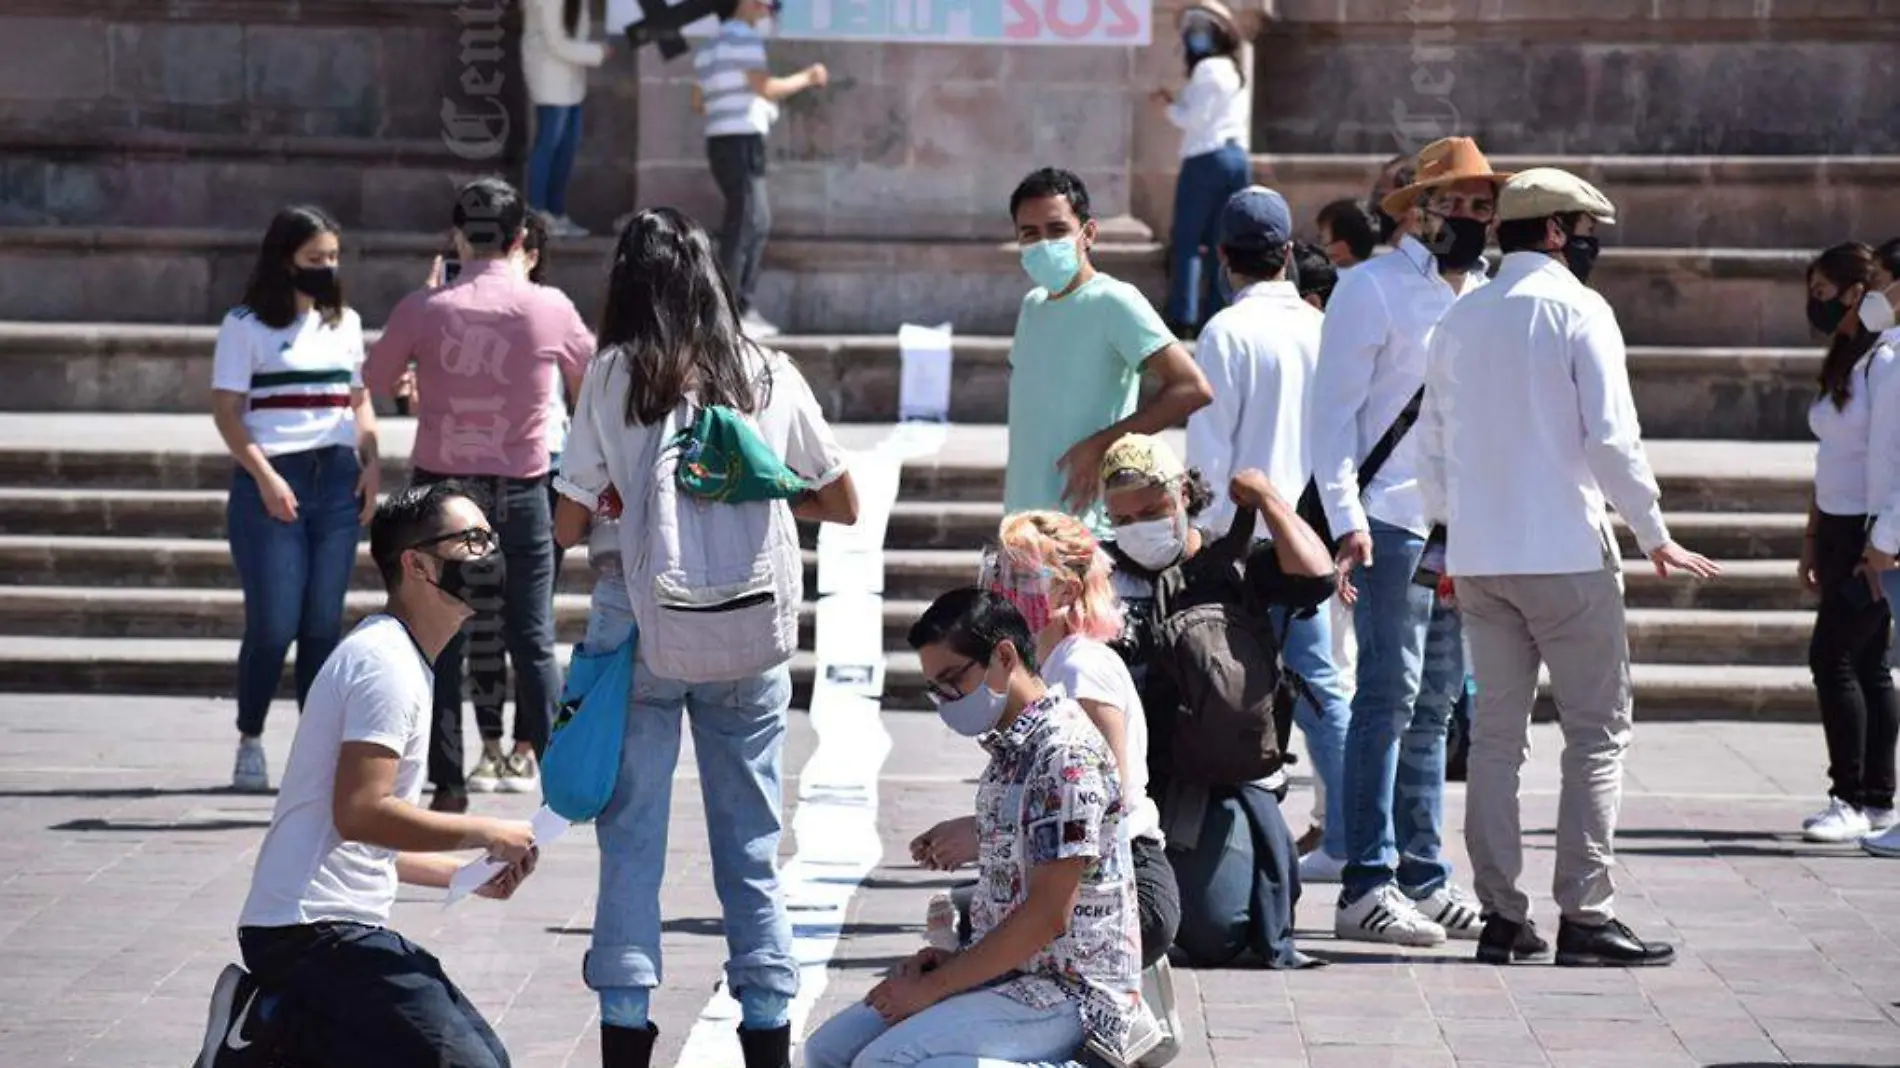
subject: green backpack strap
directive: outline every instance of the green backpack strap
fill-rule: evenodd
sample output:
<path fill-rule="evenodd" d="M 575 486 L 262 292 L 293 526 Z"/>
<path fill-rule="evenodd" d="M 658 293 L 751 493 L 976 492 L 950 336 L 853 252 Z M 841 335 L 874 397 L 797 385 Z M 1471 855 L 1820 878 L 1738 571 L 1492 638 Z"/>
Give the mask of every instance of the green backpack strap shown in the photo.
<path fill-rule="evenodd" d="M 745 416 L 723 405 L 701 408 L 687 427 L 682 429 L 672 445 L 680 452 L 675 476 L 680 491 L 692 497 L 723 503 L 737 503 L 789 499 L 807 491 L 810 485 L 787 466 Z"/>

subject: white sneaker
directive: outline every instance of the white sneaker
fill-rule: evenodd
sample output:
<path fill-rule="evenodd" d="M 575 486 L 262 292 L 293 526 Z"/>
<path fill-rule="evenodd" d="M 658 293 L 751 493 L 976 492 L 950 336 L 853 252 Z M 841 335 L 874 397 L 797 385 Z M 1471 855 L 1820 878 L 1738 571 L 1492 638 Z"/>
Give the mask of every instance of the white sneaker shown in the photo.
<path fill-rule="evenodd" d="M 1445 929 L 1420 913 L 1417 907 L 1392 884 L 1388 883 L 1348 904 L 1337 907 L 1335 917 L 1335 936 L 1342 940 L 1362 941 L 1419 947 L 1434 947 L 1443 943 L 1447 937 Z"/>
<path fill-rule="evenodd" d="M 498 792 L 509 793 L 530 793 L 536 791 L 539 785 L 538 764 L 532 751 L 510 754 L 502 765 Z"/>
<path fill-rule="evenodd" d="M 1420 914 L 1443 928 L 1450 939 L 1478 940 L 1484 923 L 1477 901 L 1464 891 L 1447 884 L 1426 897 L 1414 902 Z"/>
<path fill-rule="evenodd" d="M 260 738 L 241 737 L 237 748 L 232 779 L 232 789 L 239 792 L 260 793 L 270 791 L 270 784 L 267 758 Z"/>
<path fill-rule="evenodd" d="M 1884 832 L 1876 835 L 1869 835 L 1861 840 L 1861 846 L 1868 853 L 1875 856 L 1900 859 L 1900 824 L 1897 824 Z"/>
<path fill-rule="evenodd" d="M 781 332 L 779 327 L 768 320 L 755 311 L 748 311 L 741 316 L 740 326 L 744 334 L 751 339 L 760 340 L 778 336 Z"/>
<path fill-rule="evenodd" d="M 500 781 L 503 775 L 506 759 L 498 748 L 491 749 L 485 746 L 482 755 L 474 769 L 470 773 L 467 780 L 467 790 L 472 793 L 495 793 L 500 787 Z"/>
<path fill-rule="evenodd" d="M 1322 848 L 1313 850 L 1302 856 L 1298 862 L 1298 870 L 1300 879 L 1303 884 L 1335 884 L 1340 882 L 1346 865 L 1345 860 L 1328 855 Z"/>
<path fill-rule="evenodd" d="M 1138 1059 L 1138 1068 L 1161 1068 L 1171 1062 L 1179 1055 L 1181 1047 L 1179 1038 L 1182 1028 L 1177 1006 L 1170 962 L 1165 956 L 1142 973 L 1143 998 L 1145 1003 L 1159 1012 L 1159 1021 L 1164 1034 L 1163 1038 Z"/>
<path fill-rule="evenodd" d="M 1115 1050 L 1093 1036 L 1084 1043 L 1087 1049 L 1113 1068 L 1137 1068 L 1145 1063 L 1143 1058 L 1151 1056 L 1167 1039 L 1162 1026 L 1145 1003 L 1138 1003 L 1122 1048 Z"/>
<path fill-rule="evenodd" d="M 1893 809 L 1862 808 L 1861 812 L 1868 822 L 1871 834 L 1881 834 L 1900 823 L 1900 818 Z"/>
<path fill-rule="evenodd" d="M 1869 835 L 1870 828 L 1867 818 L 1856 807 L 1834 798 L 1828 808 L 1811 824 L 1804 828 L 1803 837 L 1806 841 L 1818 843 L 1841 843 L 1854 841 Z"/>
<path fill-rule="evenodd" d="M 553 219 L 550 231 L 554 236 L 574 238 L 582 238 L 591 236 L 590 231 L 572 220 L 570 216 L 562 215 Z"/>

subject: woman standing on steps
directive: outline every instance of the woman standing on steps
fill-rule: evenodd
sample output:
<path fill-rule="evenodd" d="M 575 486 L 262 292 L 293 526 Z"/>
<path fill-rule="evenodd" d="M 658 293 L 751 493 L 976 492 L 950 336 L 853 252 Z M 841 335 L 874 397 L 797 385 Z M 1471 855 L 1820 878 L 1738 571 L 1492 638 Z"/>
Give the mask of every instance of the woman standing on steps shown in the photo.
<path fill-rule="evenodd" d="M 543 216 L 553 237 L 585 237 L 588 232 L 566 215 L 566 191 L 577 152 L 581 129 L 581 106 L 586 94 L 588 70 L 603 64 L 610 53 L 606 43 L 591 41 L 590 0 L 526 0 L 521 48 L 524 79 L 534 108 L 535 129 L 524 191 L 531 209 Z"/>
<path fill-rule="evenodd" d="M 268 791 L 269 769 L 260 736 L 292 642 L 296 644 L 296 693 L 300 708 L 317 672 L 339 640 L 359 531 L 376 507 L 379 479 L 375 416 L 359 375 L 365 354 L 360 317 L 345 305 L 339 274 L 340 228 L 321 208 L 301 206 L 280 210 L 265 235 L 242 302 L 222 320 L 214 356 L 211 404 L 217 429 L 236 462 L 227 505 L 227 534 L 244 596 L 245 622 L 238 667 L 238 747 L 232 783 L 234 790 Z"/>
<path fill-rule="evenodd" d="M 1900 737 L 1900 713 L 1886 660 L 1893 615 L 1873 576 L 1862 565 L 1871 514 L 1882 502 L 1870 500 L 1870 442 L 1884 435 L 1881 424 L 1900 415 L 1873 402 L 1899 371 L 1892 346 L 1878 344 L 1881 330 L 1893 326 L 1891 315 L 1879 316 L 1879 304 L 1891 298 L 1900 248 L 1882 265 L 1867 246 L 1851 241 L 1827 249 L 1809 265 L 1807 316 L 1812 327 L 1830 338 L 1808 424 L 1818 439 L 1814 490 L 1799 568 L 1800 581 L 1820 598 L 1808 655 L 1829 755 L 1830 798 L 1827 807 L 1803 823 L 1804 838 L 1816 842 L 1853 842 L 1894 825 L 1896 737 Z"/>

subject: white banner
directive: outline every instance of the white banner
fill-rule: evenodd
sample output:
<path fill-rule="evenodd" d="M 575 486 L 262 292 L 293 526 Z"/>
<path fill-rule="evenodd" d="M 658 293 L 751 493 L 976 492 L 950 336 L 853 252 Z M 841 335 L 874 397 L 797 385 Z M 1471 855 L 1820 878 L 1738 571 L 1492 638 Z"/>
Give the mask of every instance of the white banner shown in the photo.
<path fill-rule="evenodd" d="M 1021 45 L 1133 47 L 1150 44 L 1152 31 L 1152 0 L 786 0 L 769 33 L 780 39 L 983 45 Z M 617 32 L 646 19 L 646 9 L 665 10 L 666 30 L 682 27 L 689 38 L 711 34 L 718 22 L 702 16 L 707 6 L 699 0 L 608 0 L 608 27 Z"/>

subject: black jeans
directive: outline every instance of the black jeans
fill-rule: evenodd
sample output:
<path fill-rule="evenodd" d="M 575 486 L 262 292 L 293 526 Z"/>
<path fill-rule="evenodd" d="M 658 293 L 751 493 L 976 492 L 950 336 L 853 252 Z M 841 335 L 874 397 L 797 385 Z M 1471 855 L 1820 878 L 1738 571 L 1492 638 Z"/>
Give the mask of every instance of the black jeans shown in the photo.
<path fill-rule="evenodd" d="M 500 625 L 482 644 L 471 640 L 478 628 L 469 624 L 445 648 L 435 667 L 435 702 L 429 765 L 429 779 L 439 790 L 466 790 L 462 728 L 464 655 L 481 665 L 488 678 L 496 677 L 504 650 L 515 666 L 515 738 L 530 745 L 538 757 L 546 746 L 554 701 L 558 700 L 561 684 L 554 648 L 553 603 L 554 560 L 552 523 L 545 479 L 445 476 L 418 470 L 414 479 L 423 485 L 452 477 L 475 492 L 501 542 L 506 576 L 502 590 L 471 589 L 468 595 L 478 614 L 499 617 Z M 499 707 L 500 695 L 492 695 L 492 707 Z"/>
<path fill-rule="evenodd" d="M 707 150 L 711 173 L 726 202 L 719 237 L 720 262 L 741 312 L 750 310 L 762 263 L 762 257 L 771 222 L 766 183 L 766 152 L 763 134 L 715 136 L 707 139 Z"/>
<path fill-rule="evenodd" d="M 505 733 L 503 707 L 508 688 L 509 674 L 500 612 L 477 613 L 467 624 L 469 652 L 467 660 L 469 695 L 474 705 L 475 719 L 479 733 L 484 742 L 500 743 Z M 565 551 L 556 543 L 553 548 L 554 572 L 551 587 L 558 592 L 558 575 Z M 553 487 L 554 476 L 551 472 L 547 479 L 550 515 L 554 509 L 557 494 Z M 517 717 L 517 741 L 529 741 L 520 736 L 520 721 Z M 558 471 L 559 457 L 557 453 L 552 459 L 553 467 Z M 516 708 L 523 707 L 521 696 L 516 694 Z M 517 670 L 516 682 L 519 687 L 520 677 Z"/>
<path fill-rule="evenodd" d="M 510 1060 L 498 1037 L 429 953 L 388 929 L 352 923 L 321 923 L 287 927 L 247 927 L 238 931 L 243 962 L 266 994 L 276 996 L 265 1031 L 280 1055 L 276 1062 L 303 1068 L 415 1068 L 508 1068 Z"/>
<path fill-rule="evenodd" d="M 1865 546 L 1866 516 L 1818 515 L 1814 561 L 1821 595 L 1808 654 L 1829 754 L 1830 796 L 1863 808 L 1892 809 L 1896 790 L 1896 742 L 1900 737 L 1900 711 L 1886 659 L 1892 628 L 1892 608 L 1885 600 L 1850 600 L 1850 583 L 1864 580 L 1853 573 Z"/>

